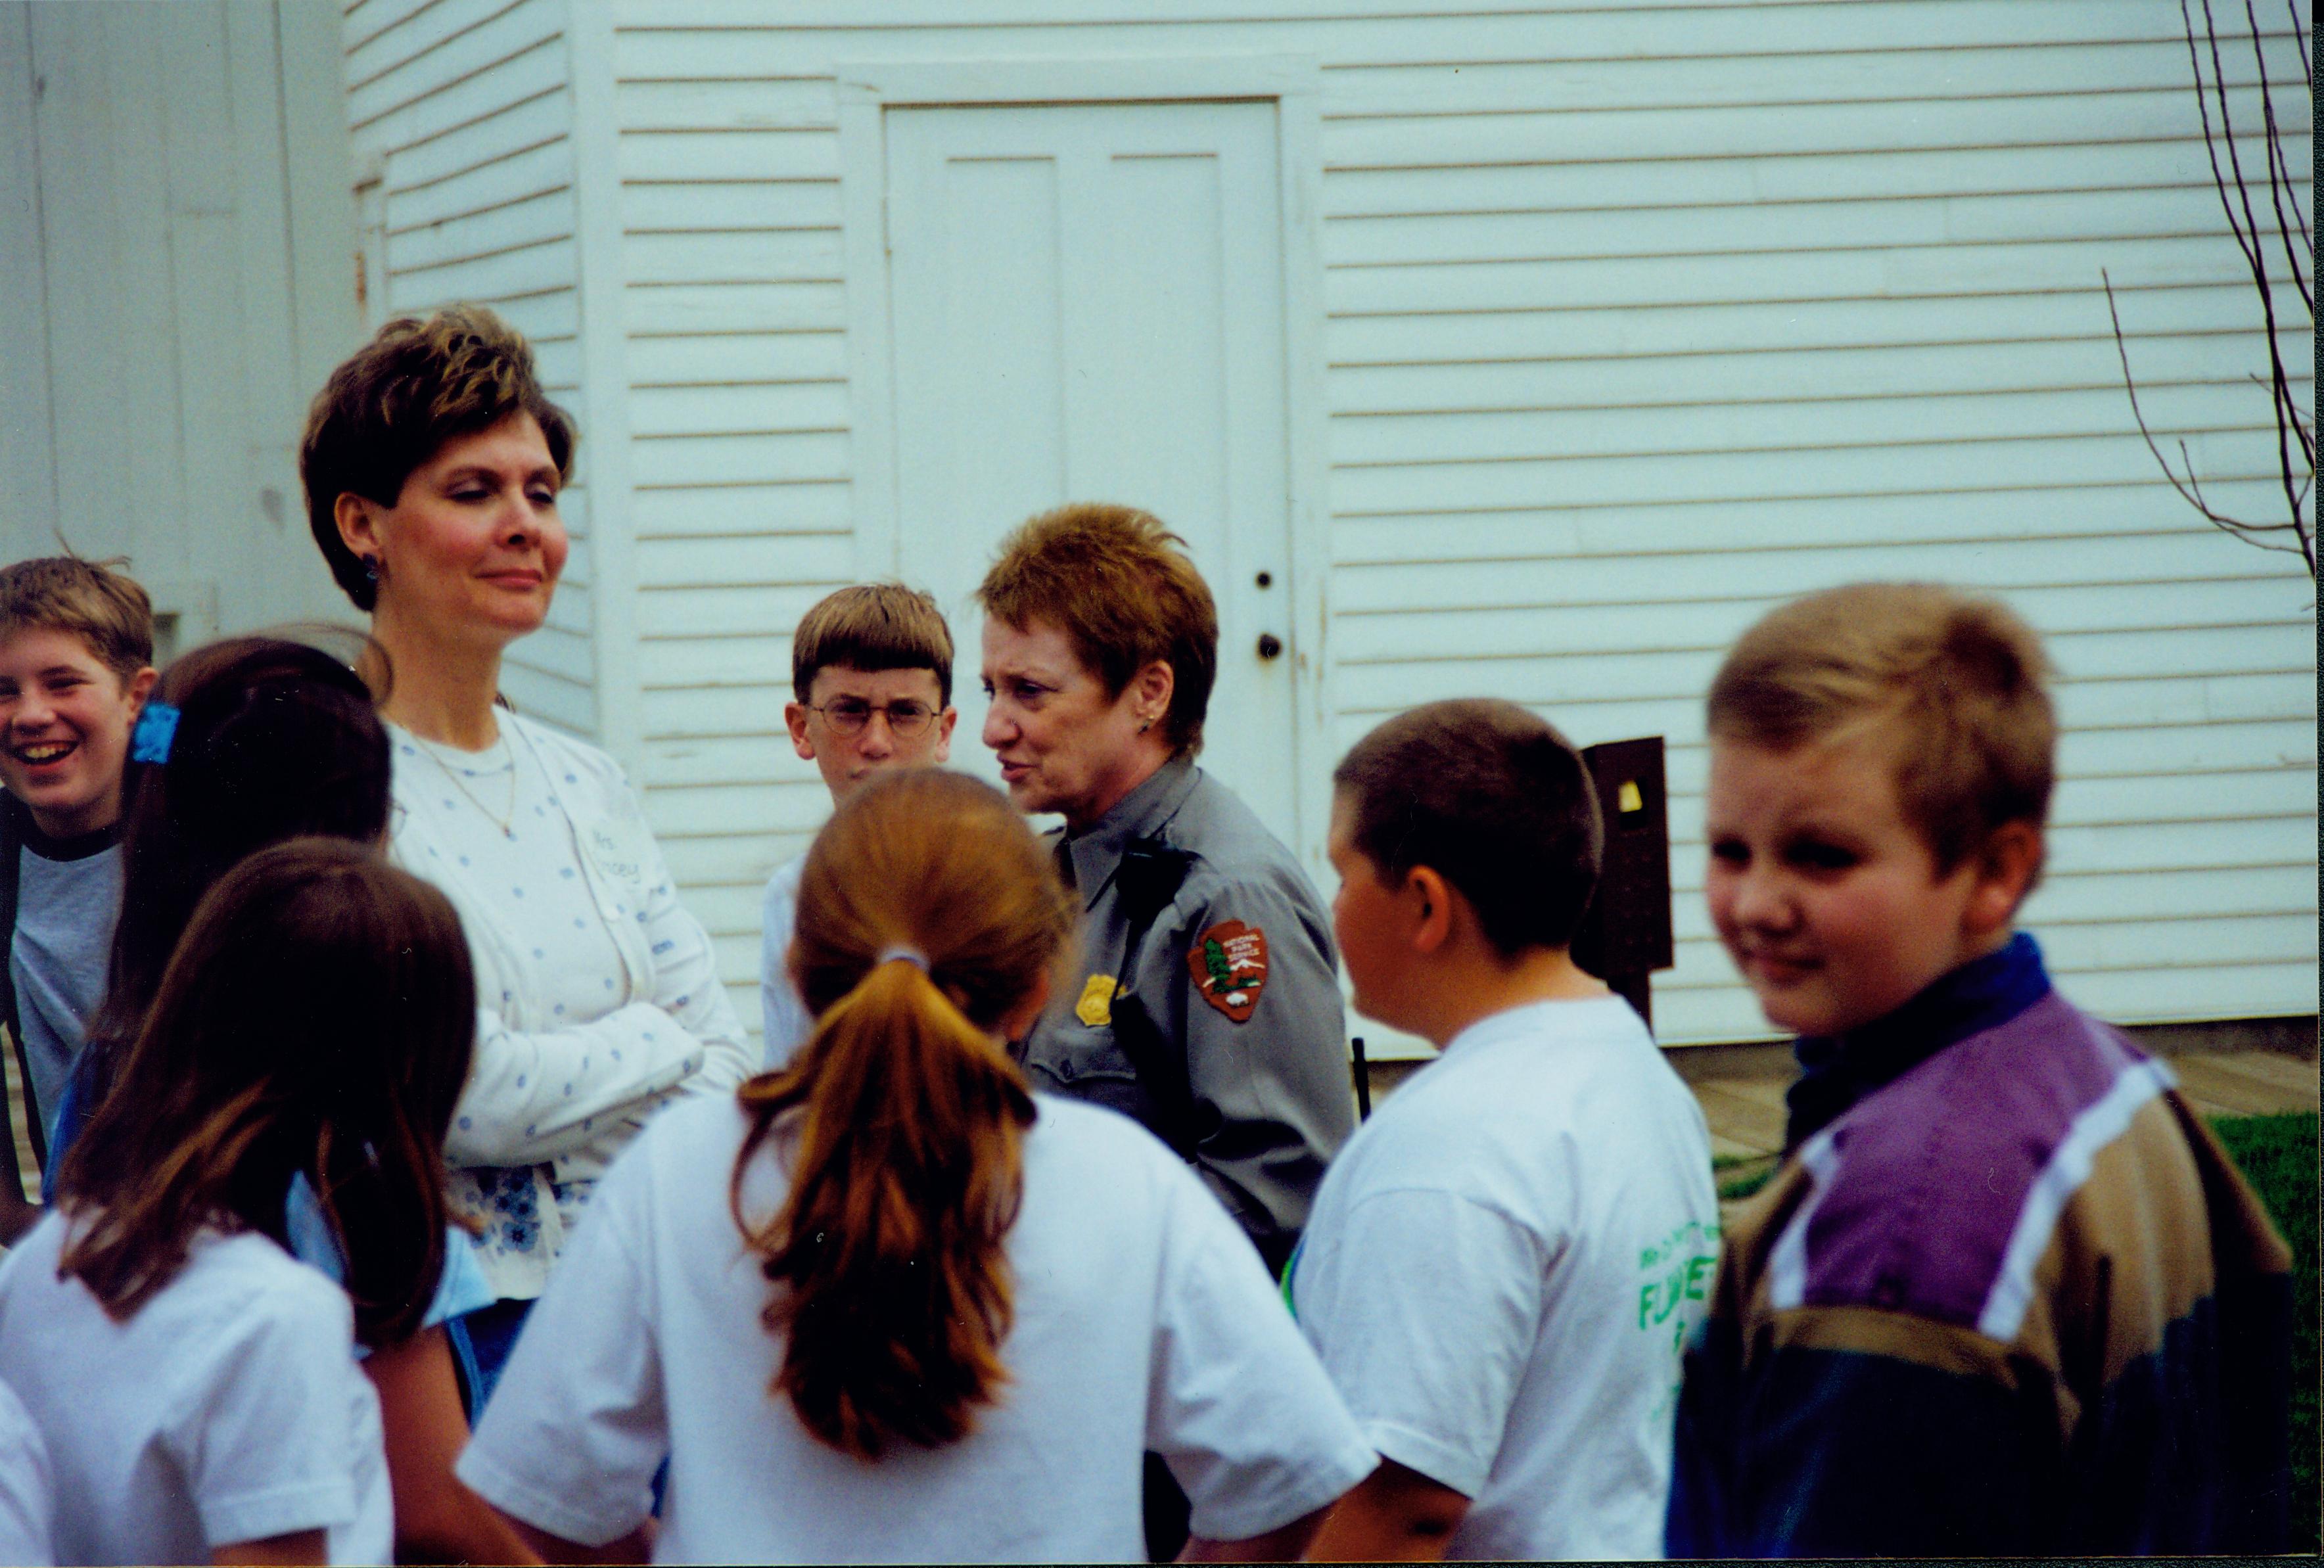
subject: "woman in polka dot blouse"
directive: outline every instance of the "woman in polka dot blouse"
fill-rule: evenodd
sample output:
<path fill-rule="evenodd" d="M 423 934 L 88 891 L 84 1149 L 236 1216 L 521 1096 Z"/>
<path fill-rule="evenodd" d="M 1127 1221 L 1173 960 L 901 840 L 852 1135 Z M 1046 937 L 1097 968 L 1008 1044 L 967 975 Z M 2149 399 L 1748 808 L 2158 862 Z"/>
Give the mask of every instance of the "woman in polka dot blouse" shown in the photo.
<path fill-rule="evenodd" d="M 568 549 L 557 497 L 571 468 L 574 430 L 538 384 L 529 345 L 488 310 L 462 307 L 391 324 L 331 376 L 310 412 L 300 457 L 312 532 L 337 579 L 392 659 L 392 859 L 445 890 L 459 910 L 475 961 L 481 1017 L 474 1067 L 447 1140 L 456 1194 L 488 1222 L 477 1255 L 501 1302 L 467 1320 L 465 1348 L 480 1405 L 599 1173 L 658 1107 L 677 1095 L 730 1092 L 751 1070 L 742 1028 L 718 978 L 707 934 L 684 909 L 626 778 L 605 754 L 497 704 L 503 653 L 512 641 L 542 628 Z"/>

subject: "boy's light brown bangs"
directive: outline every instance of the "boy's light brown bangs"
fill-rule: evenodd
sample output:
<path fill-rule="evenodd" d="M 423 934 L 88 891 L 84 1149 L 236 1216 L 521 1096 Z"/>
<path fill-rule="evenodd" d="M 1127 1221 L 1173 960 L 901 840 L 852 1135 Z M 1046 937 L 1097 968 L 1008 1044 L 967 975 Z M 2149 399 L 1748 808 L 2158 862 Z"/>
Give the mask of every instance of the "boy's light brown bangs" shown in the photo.
<path fill-rule="evenodd" d="M 866 672 L 927 668 L 935 673 L 943 706 L 950 705 L 954 644 L 934 595 L 892 582 L 853 586 L 832 593 L 811 608 L 795 629 L 792 644 L 794 695 L 798 702 L 807 703 L 815 674 L 834 666 Z"/>
<path fill-rule="evenodd" d="M 90 562 L 71 555 L 23 560 L 0 569 L 0 641 L 30 630 L 55 630 L 80 637 L 92 653 L 124 683 L 152 661 L 154 628 L 150 599 L 143 586 L 114 567 L 126 561 Z"/>
<path fill-rule="evenodd" d="M 1932 845 L 1941 870 L 1950 871 L 2005 823 L 2043 823 L 2054 779 L 2056 722 L 2048 686 L 2052 669 L 2036 632 L 2006 605 L 1938 585 L 1869 583 L 1826 590 L 1778 607 L 1747 632 L 1724 660 L 1709 693 L 1707 718 L 1711 737 L 1784 751 L 1806 744 L 1877 742 L 1893 755 L 1901 805 Z"/>

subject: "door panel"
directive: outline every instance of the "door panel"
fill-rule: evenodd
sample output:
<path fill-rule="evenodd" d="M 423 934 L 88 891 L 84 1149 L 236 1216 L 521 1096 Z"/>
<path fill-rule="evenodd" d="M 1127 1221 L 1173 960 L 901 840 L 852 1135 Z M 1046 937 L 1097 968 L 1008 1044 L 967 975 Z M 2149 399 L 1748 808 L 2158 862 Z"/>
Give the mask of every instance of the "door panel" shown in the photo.
<path fill-rule="evenodd" d="M 1290 654 L 1259 657 L 1262 633 L 1287 647 L 1291 635 L 1281 226 L 1274 105 L 1239 102 L 889 109 L 886 132 L 899 576 L 938 595 L 962 646 L 956 678 L 963 717 L 954 765 L 996 777 L 978 734 L 984 706 L 975 680 L 981 618 L 969 598 L 1002 535 L 1028 514 L 1072 500 L 1119 501 L 1150 510 L 1184 538 L 1220 605 L 1222 660 L 1203 760 L 1290 844 L 1296 841 Z"/>

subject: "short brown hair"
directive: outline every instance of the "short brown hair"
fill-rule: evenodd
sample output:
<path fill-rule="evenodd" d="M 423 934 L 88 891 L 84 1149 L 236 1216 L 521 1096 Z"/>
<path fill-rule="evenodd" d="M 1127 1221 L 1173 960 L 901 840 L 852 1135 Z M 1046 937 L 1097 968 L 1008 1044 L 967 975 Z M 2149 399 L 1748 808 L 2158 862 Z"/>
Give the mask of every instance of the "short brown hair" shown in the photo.
<path fill-rule="evenodd" d="M 1724 660 L 1707 698 L 1711 737 L 1781 751 L 1868 733 L 1892 744 L 1901 807 L 1927 840 L 1941 871 L 1951 871 L 2006 823 L 2043 823 L 2053 783 L 2056 719 L 2047 687 L 2051 668 L 2035 632 L 2004 604 L 1934 584 L 1864 583 L 1819 592 L 1778 607 L 1747 632 Z"/>
<path fill-rule="evenodd" d="M 154 630 L 150 597 L 140 585 L 114 567 L 125 561 L 90 562 L 70 555 L 21 560 L 0 569 L 0 641 L 31 630 L 51 630 L 75 634 L 124 684 L 152 661 Z"/>
<path fill-rule="evenodd" d="M 1157 659 L 1170 664 L 1175 689 L 1164 724 L 1166 738 L 1182 753 L 1197 752 L 1217 669 L 1218 620 L 1213 595 L 1185 552 L 1184 541 L 1149 512 L 1120 504 L 1075 503 L 1037 515 L 1009 535 L 975 595 L 987 613 L 1022 631 L 1038 619 L 1051 622 L 1065 632 L 1084 666 L 1097 675 L 1111 696 L 1118 697 L 1139 669 Z"/>
<path fill-rule="evenodd" d="M 950 705 L 954 646 L 946 623 L 933 595 L 892 581 L 843 587 L 816 603 L 799 621 L 792 638 L 793 682 L 797 701 L 807 703 L 815 674 L 825 667 L 839 667 L 863 672 L 927 669 L 935 673 L 940 691 L 940 706 Z"/>
<path fill-rule="evenodd" d="M 382 327 L 372 341 L 334 371 L 310 407 L 299 459 L 311 531 L 338 585 L 359 609 L 369 612 L 376 600 L 376 586 L 339 535 L 336 517 L 337 497 L 351 493 L 383 506 L 393 506 L 410 475 L 452 438 L 482 431 L 519 412 L 530 415 L 540 427 L 562 480 L 570 477 L 576 434 L 569 418 L 541 391 L 530 344 L 494 313 L 480 306 L 457 304 L 426 318 L 401 317 Z"/>
<path fill-rule="evenodd" d="M 1397 882 L 1417 866 L 1432 868 L 1469 901 L 1489 942 L 1506 959 L 1530 948 L 1568 948 L 1594 891 L 1602 862 L 1603 826 L 1594 785 L 1581 754 L 1555 727 L 1519 705 L 1498 698 L 1437 701 L 1408 710 L 1379 725 L 1354 746 L 1333 771 L 1333 783 L 1349 815 L 1351 842 L 1388 881 Z"/>

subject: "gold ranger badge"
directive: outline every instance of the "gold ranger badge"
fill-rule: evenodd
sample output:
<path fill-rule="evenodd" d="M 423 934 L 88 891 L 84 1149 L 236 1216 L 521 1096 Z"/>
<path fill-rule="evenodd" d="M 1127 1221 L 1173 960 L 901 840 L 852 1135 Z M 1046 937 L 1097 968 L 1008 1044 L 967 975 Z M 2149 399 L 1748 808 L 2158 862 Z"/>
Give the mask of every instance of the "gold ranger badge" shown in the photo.
<path fill-rule="evenodd" d="M 1075 1015 L 1084 1025 L 1094 1028 L 1111 1024 L 1111 1003 L 1118 985 L 1114 976 L 1093 973 L 1087 977 L 1083 992 L 1074 1007 Z"/>

